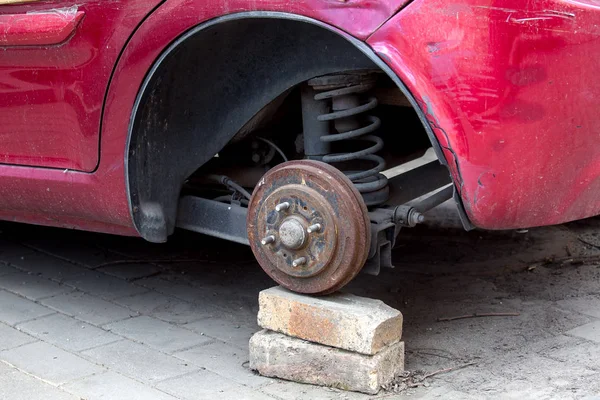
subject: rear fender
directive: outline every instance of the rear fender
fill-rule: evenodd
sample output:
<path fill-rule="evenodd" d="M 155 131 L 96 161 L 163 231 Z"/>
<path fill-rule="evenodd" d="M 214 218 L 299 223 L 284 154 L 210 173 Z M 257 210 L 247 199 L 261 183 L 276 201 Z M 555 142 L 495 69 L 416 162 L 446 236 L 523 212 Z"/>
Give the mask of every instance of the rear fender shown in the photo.
<path fill-rule="evenodd" d="M 157 242 L 164 241 L 174 228 L 178 198 L 183 180 L 220 150 L 253 114 L 283 91 L 311 77 L 345 69 L 371 68 L 377 64 L 391 71 L 370 49 L 356 38 L 366 38 L 402 6 L 404 1 L 377 2 L 376 6 L 366 1 L 348 2 L 311 1 L 288 3 L 284 8 L 279 1 L 261 3 L 261 7 L 303 13 L 327 22 L 336 24 L 346 32 L 314 19 L 292 14 L 267 11 L 252 11 L 218 17 L 221 13 L 248 10 L 248 1 L 227 1 L 228 6 L 217 4 L 209 8 L 194 1 L 167 2 L 148 18 L 129 43 L 117 67 L 107 98 L 102 142 L 105 149 L 115 149 L 115 144 L 126 142 L 125 174 L 131 213 L 136 229 L 146 239 Z M 295 69 L 288 68 L 286 74 L 278 75 L 286 68 L 279 68 L 266 75 L 278 81 L 275 86 L 263 85 L 261 97 L 250 104 L 229 100 L 218 105 L 215 101 L 221 98 L 216 92 L 202 94 L 202 88 L 196 90 L 199 95 L 183 106 L 169 104 L 177 95 L 168 97 L 169 89 L 157 89 L 156 82 L 177 77 L 160 71 L 169 62 L 176 63 L 190 57 L 186 55 L 175 61 L 168 56 L 178 53 L 196 34 L 210 32 L 211 28 L 236 21 L 258 20 L 287 21 L 303 28 L 304 32 L 286 31 L 284 39 L 297 46 L 299 40 L 311 39 L 314 43 L 313 49 L 308 47 L 302 52 L 289 51 L 277 62 L 298 63 Z M 227 90 L 249 82 L 248 77 L 266 72 L 255 65 L 241 71 L 239 65 L 247 60 L 232 54 L 227 63 L 219 67 L 220 71 L 234 71 L 236 76 L 210 76 L 228 83 Z M 173 115 L 194 117 L 200 111 L 209 109 L 225 119 L 206 120 L 190 129 L 183 126 L 187 117 L 175 119 Z M 152 107 L 167 106 L 176 112 L 171 115 L 151 113 Z M 259 35 L 253 38 L 239 37 L 254 45 L 273 39 Z M 206 35 L 200 42 L 209 50 L 212 38 Z M 238 50 L 243 47 L 238 40 L 232 40 L 228 46 Z M 123 119 L 124 110 L 133 110 L 131 118 Z M 393 76 L 407 96 L 411 98 L 410 94 L 397 78 Z M 273 51 L 262 51 L 254 54 L 270 55 Z M 194 158 L 193 162 L 185 160 L 186 156 Z M 265 60 L 264 66 L 274 60 Z M 276 46 L 277 41 L 266 43 Z M 187 134 L 177 138 L 185 130 Z M 322 64 L 315 65 L 318 58 Z M 280 46 L 283 52 L 287 46 Z"/>

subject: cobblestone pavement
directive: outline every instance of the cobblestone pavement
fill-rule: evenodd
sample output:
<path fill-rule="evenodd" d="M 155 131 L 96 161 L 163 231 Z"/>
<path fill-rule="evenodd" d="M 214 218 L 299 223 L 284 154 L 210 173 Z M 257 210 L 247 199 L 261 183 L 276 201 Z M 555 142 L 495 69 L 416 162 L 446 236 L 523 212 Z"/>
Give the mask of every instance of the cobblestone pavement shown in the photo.
<path fill-rule="evenodd" d="M 0 241 L 0 399 L 14 400 L 103 399 L 367 399 L 364 395 L 262 378 L 248 369 L 248 339 L 256 330 L 257 292 L 274 284 L 258 268 L 248 248 L 194 234 L 179 233 L 168 244 L 154 245 L 138 239 L 2 223 Z M 490 234 L 421 230 L 403 234 L 395 256 L 397 269 L 384 271 L 379 277 L 360 276 L 346 289 L 352 293 L 380 299 L 404 312 L 408 370 L 436 374 L 399 393 L 381 392 L 378 398 L 467 399 L 472 398 L 559 399 L 584 398 L 600 394 L 600 250 L 600 239 L 594 235 L 599 221 L 592 221 L 519 233 Z M 492 316 L 441 321 L 437 319 L 481 313 L 508 313 L 516 316 Z M 398 379 L 396 390 L 402 390 L 409 379 Z"/>

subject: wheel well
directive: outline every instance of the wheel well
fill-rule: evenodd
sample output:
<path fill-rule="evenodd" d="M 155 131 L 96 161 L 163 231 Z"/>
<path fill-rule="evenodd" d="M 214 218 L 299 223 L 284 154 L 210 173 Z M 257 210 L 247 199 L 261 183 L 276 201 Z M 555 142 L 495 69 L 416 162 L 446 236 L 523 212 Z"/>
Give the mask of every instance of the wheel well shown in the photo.
<path fill-rule="evenodd" d="M 348 70 L 373 69 L 378 67 L 358 46 L 363 44 L 314 21 L 291 16 L 289 19 L 258 14 L 249 16 L 230 16 L 208 22 L 189 31 L 170 46 L 156 62 L 139 93 L 130 128 L 126 164 L 131 211 L 136 228 L 143 238 L 156 242 L 165 241 L 175 228 L 178 201 L 183 184 L 191 174 L 214 157 L 219 152 L 264 109 L 297 85 L 313 77 Z M 429 128 L 428 133 L 436 149 L 437 144 Z"/>

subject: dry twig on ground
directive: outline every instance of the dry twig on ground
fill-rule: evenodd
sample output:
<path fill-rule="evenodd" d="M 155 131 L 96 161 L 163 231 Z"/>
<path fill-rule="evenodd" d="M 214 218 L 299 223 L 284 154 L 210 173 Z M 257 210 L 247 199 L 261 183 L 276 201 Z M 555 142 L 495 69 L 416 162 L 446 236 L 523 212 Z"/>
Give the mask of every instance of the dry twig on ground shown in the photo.
<path fill-rule="evenodd" d="M 475 365 L 475 362 L 470 362 L 468 363 L 459 365 L 452 367 L 431 372 L 432 373 L 426 373 L 422 371 L 418 371 L 410 372 L 406 371 L 395 379 L 389 384 L 383 387 L 384 390 L 391 392 L 391 393 L 377 398 L 382 398 L 389 397 L 405 390 L 422 386 L 428 386 L 424 381 L 427 379 L 437 375 L 447 373 Z"/>
<path fill-rule="evenodd" d="M 449 317 L 442 317 L 437 319 L 438 322 L 449 321 L 471 318 L 487 317 L 491 317 L 514 316 L 520 316 L 520 313 L 516 312 L 501 312 L 497 313 L 478 313 Z"/>

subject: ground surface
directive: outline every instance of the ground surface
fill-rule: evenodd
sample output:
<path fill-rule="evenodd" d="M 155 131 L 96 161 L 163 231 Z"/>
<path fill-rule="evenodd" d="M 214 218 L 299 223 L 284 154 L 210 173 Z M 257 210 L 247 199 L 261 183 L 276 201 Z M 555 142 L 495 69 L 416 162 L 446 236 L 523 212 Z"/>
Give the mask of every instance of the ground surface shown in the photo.
<path fill-rule="evenodd" d="M 168 245 L 149 245 L 142 240 L 4 223 L 0 229 L 0 399 L 20 400 L 93 399 L 364 399 L 368 396 L 261 378 L 246 368 L 248 338 L 256 331 L 257 293 L 273 284 L 261 271 L 247 248 L 197 235 L 179 233 Z M 399 378 L 394 387 L 399 391 L 412 382 L 419 386 L 396 393 L 383 391 L 378 398 L 460 399 L 481 398 L 547 399 L 592 398 L 600 393 L 600 255 L 599 219 L 564 226 L 538 229 L 523 233 L 489 233 L 423 229 L 403 235 L 395 255 L 396 270 L 386 270 L 378 277 L 362 275 L 347 288 L 348 292 L 380 299 L 404 312 L 408 371 L 422 371 L 414 377 Z M 519 313 L 515 316 L 491 316 L 443 321 L 437 319 L 476 313 Z M 419 375 L 461 366 L 465 367 L 419 380 Z"/>

